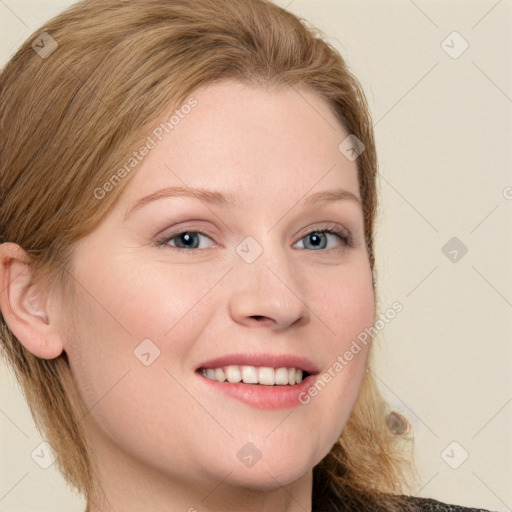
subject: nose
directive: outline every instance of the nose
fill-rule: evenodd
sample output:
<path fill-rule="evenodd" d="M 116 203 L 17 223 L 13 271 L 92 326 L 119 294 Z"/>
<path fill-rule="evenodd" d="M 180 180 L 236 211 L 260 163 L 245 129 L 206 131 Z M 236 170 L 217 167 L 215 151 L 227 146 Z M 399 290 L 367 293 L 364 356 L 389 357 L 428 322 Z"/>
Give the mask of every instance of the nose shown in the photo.
<path fill-rule="evenodd" d="M 230 277 L 234 281 L 233 290 L 230 295 L 229 309 L 232 319 L 239 324 L 247 326 L 266 326 L 276 330 L 282 330 L 307 323 L 310 319 L 310 311 L 307 304 L 306 288 L 298 274 L 294 274 L 293 263 L 283 249 L 271 251 L 266 248 L 255 261 L 249 263 L 242 258 L 238 258 Z"/>

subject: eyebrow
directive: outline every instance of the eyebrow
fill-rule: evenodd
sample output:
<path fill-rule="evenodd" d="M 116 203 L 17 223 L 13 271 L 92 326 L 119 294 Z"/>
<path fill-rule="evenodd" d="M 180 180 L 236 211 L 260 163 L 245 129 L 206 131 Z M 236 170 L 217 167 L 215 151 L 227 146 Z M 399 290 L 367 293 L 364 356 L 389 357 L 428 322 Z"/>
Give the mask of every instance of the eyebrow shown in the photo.
<path fill-rule="evenodd" d="M 148 204 L 158 200 L 166 198 L 181 197 L 197 199 L 208 204 L 212 204 L 223 207 L 234 208 L 239 208 L 243 205 L 231 194 L 227 194 L 217 191 L 210 190 L 202 188 L 190 188 L 177 186 L 173 187 L 167 187 L 157 191 L 140 199 L 126 211 L 125 220 L 137 210 Z M 347 200 L 356 202 L 361 204 L 361 199 L 351 192 L 343 189 L 334 189 L 336 190 L 323 191 L 312 194 L 302 201 L 303 206 L 312 206 L 324 203 L 342 200 Z"/>

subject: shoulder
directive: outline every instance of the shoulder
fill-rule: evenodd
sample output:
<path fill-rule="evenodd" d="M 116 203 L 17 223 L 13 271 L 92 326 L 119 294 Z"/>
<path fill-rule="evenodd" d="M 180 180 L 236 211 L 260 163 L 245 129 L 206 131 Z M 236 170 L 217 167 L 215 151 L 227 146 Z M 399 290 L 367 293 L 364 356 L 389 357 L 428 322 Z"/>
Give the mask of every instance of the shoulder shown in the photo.
<path fill-rule="evenodd" d="M 416 510 L 423 512 L 492 512 L 487 510 L 479 508 L 470 508 L 458 505 L 450 504 L 438 501 L 434 499 L 407 496 L 406 499 Z"/>

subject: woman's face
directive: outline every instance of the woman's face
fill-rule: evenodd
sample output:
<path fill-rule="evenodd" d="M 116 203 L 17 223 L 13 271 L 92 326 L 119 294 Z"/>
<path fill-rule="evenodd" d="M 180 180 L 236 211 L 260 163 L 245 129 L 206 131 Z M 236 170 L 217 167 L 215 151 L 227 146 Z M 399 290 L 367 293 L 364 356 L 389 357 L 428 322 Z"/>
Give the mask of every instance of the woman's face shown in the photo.
<path fill-rule="evenodd" d="M 144 156 L 139 152 L 135 175 L 104 222 L 80 242 L 74 255 L 72 272 L 76 301 L 62 305 L 73 319 L 74 336 L 67 336 L 64 347 L 88 413 L 86 420 L 100 458 L 123 460 L 182 482 L 225 482 L 256 489 L 273 489 L 304 477 L 328 452 L 338 438 L 353 407 L 365 373 L 367 350 L 364 346 L 341 370 L 337 364 L 359 333 L 374 322 L 374 302 L 369 261 L 366 251 L 356 163 L 338 148 L 347 135 L 323 99 L 307 89 L 285 87 L 278 92 L 227 81 L 205 87 L 194 94 L 193 108 L 181 108 L 170 129 L 147 134 L 156 142 Z M 273 373 L 279 384 L 269 386 L 272 372 L 268 368 L 298 368 L 314 373 L 299 384 L 284 384 L 294 371 L 281 370 Z M 223 373 L 236 382 L 238 365 L 256 368 L 240 368 L 248 383 L 218 382 L 208 378 Z M 183 193 L 172 195 L 161 191 L 178 186 Z M 318 392 L 310 395 L 306 390 L 317 381 Z M 200 198 L 188 195 L 199 188 L 205 191 Z M 209 377 L 201 374 L 201 369 L 210 368 Z M 169 120 L 171 111 L 155 124 Z"/>

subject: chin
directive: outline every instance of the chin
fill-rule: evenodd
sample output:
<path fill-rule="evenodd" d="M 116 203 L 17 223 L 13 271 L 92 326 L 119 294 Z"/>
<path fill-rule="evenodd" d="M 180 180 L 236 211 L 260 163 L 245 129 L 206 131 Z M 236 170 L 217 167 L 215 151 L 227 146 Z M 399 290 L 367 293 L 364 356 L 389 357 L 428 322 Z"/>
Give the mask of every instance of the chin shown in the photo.
<path fill-rule="evenodd" d="M 310 472 L 317 463 L 323 458 L 324 454 L 315 455 L 312 451 L 304 450 L 304 446 L 293 449 L 280 450 L 276 449 L 272 450 L 271 443 L 268 449 L 257 450 L 254 446 L 248 443 L 240 450 L 235 451 L 234 457 L 226 457 L 225 453 L 217 459 L 216 478 L 222 478 L 230 473 L 225 483 L 257 491 L 271 491 L 290 484 L 302 478 Z"/>
<path fill-rule="evenodd" d="M 264 466 L 261 461 L 252 468 L 238 467 L 233 467 L 233 473 L 226 479 L 226 483 L 253 491 L 268 492 L 276 490 L 291 484 L 304 477 L 312 470 L 313 466 L 306 461 L 294 461 L 294 464 L 276 464 L 271 461 Z"/>

